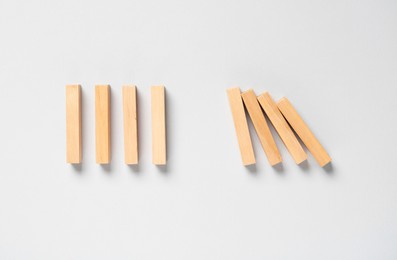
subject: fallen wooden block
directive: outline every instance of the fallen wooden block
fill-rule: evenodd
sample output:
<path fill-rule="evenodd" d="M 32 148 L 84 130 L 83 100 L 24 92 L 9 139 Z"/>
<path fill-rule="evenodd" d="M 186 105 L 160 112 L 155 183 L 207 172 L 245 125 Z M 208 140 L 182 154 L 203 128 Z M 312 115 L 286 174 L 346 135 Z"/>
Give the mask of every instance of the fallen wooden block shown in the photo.
<path fill-rule="evenodd" d="M 137 117 L 137 103 L 136 86 L 132 85 L 126 85 L 122 87 L 123 99 L 123 107 L 124 129 L 124 158 L 126 164 L 138 164 L 138 140 Z"/>
<path fill-rule="evenodd" d="M 95 88 L 95 108 L 96 130 L 96 163 L 101 164 L 108 164 L 110 161 L 110 99 L 110 85 L 97 85 Z"/>
<path fill-rule="evenodd" d="M 66 159 L 67 163 L 76 164 L 81 163 L 82 157 L 82 146 L 81 123 L 81 89 L 80 85 L 67 85 L 66 88 Z"/>
<path fill-rule="evenodd" d="M 276 130 L 284 144 L 296 163 L 299 164 L 307 159 L 307 155 L 300 144 L 298 140 L 286 121 L 283 116 L 280 112 L 276 104 L 268 92 L 265 92 L 258 97 L 258 101 L 270 120 L 272 124 Z"/>
<path fill-rule="evenodd" d="M 229 102 L 231 109 L 234 122 L 235 129 L 239 145 L 241 157 L 244 165 L 250 165 L 256 163 L 255 157 L 250 135 L 243 103 L 242 100 L 241 93 L 239 88 L 229 88 L 227 91 Z"/>
<path fill-rule="evenodd" d="M 242 93 L 242 97 L 257 134 L 260 140 L 262 146 L 267 156 L 269 163 L 273 166 L 283 161 L 271 133 L 261 109 L 256 96 L 252 89 Z"/>
<path fill-rule="evenodd" d="M 152 160 L 153 164 L 158 165 L 166 165 L 166 125 L 165 102 L 165 86 L 153 86 L 151 89 L 151 99 L 152 121 Z"/>
<path fill-rule="evenodd" d="M 331 158 L 315 136 L 306 124 L 292 105 L 287 98 L 284 97 L 279 101 L 277 105 L 279 109 L 283 115 L 303 142 L 319 164 L 322 167 L 331 162 Z"/>

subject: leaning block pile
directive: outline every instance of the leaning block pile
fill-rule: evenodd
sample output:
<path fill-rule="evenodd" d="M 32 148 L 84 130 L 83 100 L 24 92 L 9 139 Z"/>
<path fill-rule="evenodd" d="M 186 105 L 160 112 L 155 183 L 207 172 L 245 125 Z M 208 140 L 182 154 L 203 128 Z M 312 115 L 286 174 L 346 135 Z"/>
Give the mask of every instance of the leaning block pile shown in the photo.
<path fill-rule="evenodd" d="M 265 153 L 270 164 L 273 166 L 282 162 L 282 159 L 266 120 L 265 115 L 269 120 L 282 140 L 288 151 L 296 163 L 299 164 L 307 160 L 307 155 L 298 139 L 299 137 L 322 168 L 331 162 L 331 158 L 287 98 L 283 98 L 276 103 L 267 91 L 257 97 L 252 89 L 241 93 L 240 88 L 229 88 L 227 92 L 232 113 L 241 155 L 242 161 L 244 165 L 250 165 L 256 163 L 255 155 L 253 149 L 250 133 L 247 122 L 246 111 L 247 111 Z"/>

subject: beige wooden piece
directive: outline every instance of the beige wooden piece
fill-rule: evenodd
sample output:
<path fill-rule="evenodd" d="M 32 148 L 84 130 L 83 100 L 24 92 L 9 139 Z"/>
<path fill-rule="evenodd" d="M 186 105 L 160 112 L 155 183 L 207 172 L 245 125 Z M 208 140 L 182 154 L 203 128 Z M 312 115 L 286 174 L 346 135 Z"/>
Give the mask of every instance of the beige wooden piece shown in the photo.
<path fill-rule="evenodd" d="M 240 88 L 228 88 L 227 91 L 230 106 L 232 113 L 236 133 L 239 145 L 242 161 L 244 165 L 248 165 L 255 164 L 256 162 L 248 125 L 244 107 L 241 96 Z"/>
<path fill-rule="evenodd" d="M 296 163 L 299 164 L 307 159 L 307 155 L 300 144 L 298 140 L 286 121 L 283 116 L 280 112 L 276 104 L 268 92 L 265 92 L 258 97 L 258 101 L 270 120 L 272 124 L 276 130 L 284 144 Z"/>
<path fill-rule="evenodd" d="M 242 97 L 257 134 L 260 140 L 262 146 L 267 156 L 269 162 L 272 166 L 281 163 L 282 159 L 275 142 L 270 131 L 263 113 L 261 109 L 256 96 L 252 89 L 242 93 Z"/>
<path fill-rule="evenodd" d="M 158 165 L 166 165 L 166 125 L 165 102 L 165 86 L 153 86 L 151 89 L 151 99 L 152 121 L 152 160 L 153 164 Z"/>
<path fill-rule="evenodd" d="M 315 136 L 306 124 L 292 105 L 287 98 L 283 97 L 277 104 L 279 109 L 283 115 L 303 142 L 319 164 L 322 167 L 331 162 L 331 158 Z"/>
<path fill-rule="evenodd" d="M 123 107 L 124 129 L 124 155 L 126 164 L 138 164 L 138 140 L 137 117 L 137 103 L 136 86 L 132 85 L 126 85 L 122 87 L 123 99 Z"/>
<path fill-rule="evenodd" d="M 108 164 L 110 161 L 110 85 L 97 85 L 95 88 L 95 108 L 96 130 L 96 163 L 101 164 Z"/>
<path fill-rule="evenodd" d="M 76 164 L 81 163 L 82 157 L 82 145 L 81 122 L 81 90 L 80 85 L 67 85 L 66 88 L 66 159 L 67 163 Z"/>

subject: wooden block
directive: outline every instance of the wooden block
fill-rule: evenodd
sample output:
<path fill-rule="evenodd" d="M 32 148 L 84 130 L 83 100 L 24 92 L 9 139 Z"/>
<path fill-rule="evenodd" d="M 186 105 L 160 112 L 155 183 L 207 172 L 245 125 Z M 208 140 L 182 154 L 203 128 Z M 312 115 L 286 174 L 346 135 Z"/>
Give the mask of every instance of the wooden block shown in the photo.
<path fill-rule="evenodd" d="M 66 88 L 66 159 L 67 163 L 76 164 L 81 163 L 82 157 L 82 146 L 81 123 L 81 89 L 80 85 L 67 85 Z"/>
<path fill-rule="evenodd" d="M 307 155 L 300 144 L 298 140 L 286 121 L 283 116 L 280 112 L 276 104 L 268 92 L 266 92 L 258 97 L 258 101 L 270 120 L 283 142 L 284 144 L 296 163 L 299 164 L 307 159 Z"/>
<path fill-rule="evenodd" d="M 166 165 L 166 125 L 165 102 L 165 86 L 153 86 L 151 89 L 151 99 L 152 121 L 152 160 L 153 164 L 158 165 Z"/>
<path fill-rule="evenodd" d="M 269 162 L 272 166 L 277 164 L 281 162 L 282 160 L 281 156 L 276 145 L 261 109 L 256 96 L 252 89 L 242 93 L 242 97 L 257 134 L 260 140 L 262 146 L 267 156 Z"/>
<path fill-rule="evenodd" d="M 235 129 L 237 136 L 241 157 L 244 165 L 248 165 L 255 164 L 256 162 L 248 126 L 244 106 L 242 101 L 240 89 L 238 88 L 229 88 L 227 91 L 229 102 L 231 109 L 234 122 Z"/>
<path fill-rule="evenodd" d="M 283 115 L 303 142 L 319 164 L 322 167 L 331 162 L 331 158 L 306 124 L 292 105 L 287 98 L 283 97 L 277 104 L 279 109 Z"/>
<path fill-rule="evenodd" d="M 110 161 L 110 85 L 97 85 L 95 89 L 95 106 L 96 132 L 96 163 L 101 164 L 108 164 Z"/>
<path fill-rule="evenodd" d="M 138 140 L 137 117 L 137 103 L 136 86 L 131 85 L 123 86 L 123 106 L 124 128 L 124 155 L 126 164 L 138 164 Z"/>

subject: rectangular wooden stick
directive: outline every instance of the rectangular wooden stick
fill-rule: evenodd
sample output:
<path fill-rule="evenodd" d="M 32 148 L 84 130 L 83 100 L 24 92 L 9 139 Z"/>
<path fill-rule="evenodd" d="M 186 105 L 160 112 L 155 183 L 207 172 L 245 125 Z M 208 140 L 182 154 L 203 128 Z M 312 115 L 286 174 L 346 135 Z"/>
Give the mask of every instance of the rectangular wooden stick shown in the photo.
<path fill-rule="evenodd" d="M 284 144 L 296 163 L 299 164 L 307 159 L 307 155 L 293 132 L 286 121 L 283 116 L 280 112 L 276 104 L 268 92 L 265 92 L 257 98 L 261 106 L 269 118 L 274 127 L 282 140 Z"/>
<path fill-rule="evenodd" d="M 151 89 L 151 95 L 152 125 L 152 160 L 153 164 L 158 165 L 166 165 L 166 125 L 165 102 L 165 86 L 153 86 Z"/>
<path fill-rule="evenodd" d="M 244 107 L 241 96 L 241 92 L 239 88 L 228 88 L 227 91 L 230 106 L 232 113 L 236 133 L 239 145 L 241 157 L 244 165 L 248 165 L 255 164 L 256 162 L 248 126 Z"/>
<path fill-rule="evenodd" d="M 242 93 L 242 97 L 257 134 L 260 140 L 262 146 L 267 156 L 269 162 L 272 166 L 277 164 L 281 162 L 282 160 L 281 156 L 276 145 L 261 109 L 254 91 L 251 89 Z"/>
<path fill-rule="evenodd" d="M 110 161 L 110 85 L 97 85 L 95 88 L 95 103 L 96 135 L 96 163 L 101 164 L 108 164 Z"/>
<path fill-rule="evenodd" d="M 80 85 L 67 85 L 66 88 L 66 159 L 67 163 L 76 164 L 81 163 L 82 155 L 82 146 L 81 123 L 81 89 Z"/>
<path fill-rule="evenodd" d="M 283 97 L 277 104 L 279 109 L 283 115 L 303 142 L 319 164 L 322 167 L 331 162 L 331 158 L 315 136 L 303 120 L 287 98 Z"/>
<path fill-rule="evenodd" d="M 138 164 L 138 140 L 137 117 L 137 103 L 136 86 L 132 85 L 126 85 L 122 87 L 123 99 L 123 106 L 124 128 L 124 155 L 126 164 Z"/>

